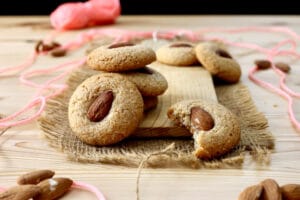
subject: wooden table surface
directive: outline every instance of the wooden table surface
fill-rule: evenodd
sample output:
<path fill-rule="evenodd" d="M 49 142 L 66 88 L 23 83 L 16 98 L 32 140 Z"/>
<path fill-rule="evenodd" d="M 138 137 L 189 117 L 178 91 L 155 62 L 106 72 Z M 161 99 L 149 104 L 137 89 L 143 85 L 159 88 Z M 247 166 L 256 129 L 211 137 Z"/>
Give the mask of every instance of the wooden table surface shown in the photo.
<path fill-rule="evenodd" d="M 247 77 L 247 72 L 253 64 L 254 59 L 263 58 L 262 55 L 246 50 L 234 48 L 232 52 L 238 60 L 242 67 L 243 73 L 241 81 L 249 87 L 254 101 L 259 110 L 265 114 L 269 121 L 269 128 L 276 138 L 276 145 L 275 150 L 271 157 L 271 163 L 267 166 L 261 166 L 247 159 L 241 169 L 218 169 L 214 170 L 206 169 L 193 170 L 189 169 L 144 169 L 141 174 L 140 187 L 140 196 L 142 200 L 165 199 L 173 200 L 186 199 L 226 199 L 230 200 L 237 199 L 238 195 L 243 188 L 267 178 L 276 179 L 280 185 L 290 183 L 300 183 L 300 133 L 293 128 L 288 118 L 286 101 L 274 94 L 265 90 L 254 84 Z M 14 185 L 17 177 L 21 174 L 30 170 L 48 168 L 56 171 L 57 175 L 69 177 L 75 180 L 82 181 L 95 185 L 104 193 L 108 200 L 136 199 L 135 189 L 137 169 L 117 166 L 98 164 L 78 163 L 67 159 L 66 155 L 48 146 L 47 141 L 41 137 L 41 132 L 35 123 L 13 128 L 0 137 L 0 186 L 8 187 Z M 110 27 L 134 30 L 158 30 L 178 28 L 185 29 L 198 29 L 206 27 L 228 27 L 255 26 L 271 26 L 278 25 L 288 27 L 300 33 L 300 16 L 153 16 L 121 16 L 116 24 L 104 27 Z M 41 39 L 50 33 L 51 30 L 48 17 L 0 17 L 0 67 L 18 64 L 26 58 L 33 48 L 35 40 Z M 7 78 L 0 78 L 0 113 L 5 114 L 11 113 L 22 107 L 30 98 L 34 92 L 31 88 L 20 85 L 16 76 Z M 252 33 L 250 34 L 228 34 L 224 36 L 232 41 L 255 42 L 266 47 L 274 45 L 283 36 L 271 34 Z M 45 58 L 38 60 L 34 67 L 48 67 L 83 55 L 83 50 L 79 50 L 66 57 L 57 59 L 49 59 Z M 289 86 L 299 92 L 300 78 L 299 80 L 300 69 L 297 62 L 293 61 L 292 66 L 292 71 L 287 80 Z M 94 199 L 93 195 L 78 190 L 74 190 L 62 199 Z M 81 31 L 73 31 L 58 36 L 57 40 L 63 42 L 67 41 Z M 264 73 L 259 75 L 266 80 L 276 82 L 278 77 L 271 73 Z M 295 105 L 297 119 L 300 119 L 300 105 L 297 101 Z M 34 80 L 44 80 L 45 76 Z M 291 62 L 286 58 L 281 59 Z"/>

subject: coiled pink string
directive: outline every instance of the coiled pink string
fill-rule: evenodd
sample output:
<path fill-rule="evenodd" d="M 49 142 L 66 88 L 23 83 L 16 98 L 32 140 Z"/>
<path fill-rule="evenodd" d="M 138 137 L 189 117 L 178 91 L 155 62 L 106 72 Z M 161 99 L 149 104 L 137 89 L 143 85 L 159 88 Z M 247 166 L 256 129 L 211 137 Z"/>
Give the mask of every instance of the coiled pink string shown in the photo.
<path fill-rule="evenodd" d="M 82 182 L 77 181 L 73 181 L 73 183 L 71 187 L 75 189 L 80 189 L 88 191 L 92 193 L 96 196 L 98 200 L 106 200 L 104 196 L 97 188 L 92 185 Z M 7 188 L 0 187 L 0 192 L 4 192 L 6 189 Z"/>

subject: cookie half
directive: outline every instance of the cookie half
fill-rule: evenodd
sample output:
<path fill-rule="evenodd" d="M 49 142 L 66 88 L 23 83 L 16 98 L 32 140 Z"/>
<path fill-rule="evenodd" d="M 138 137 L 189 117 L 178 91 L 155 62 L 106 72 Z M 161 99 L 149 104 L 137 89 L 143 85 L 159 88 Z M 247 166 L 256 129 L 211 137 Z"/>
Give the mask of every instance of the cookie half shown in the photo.
<path fill-rule="evenodd" d="M 129 80 L 133 82 L 137 87 L 143 96 L 157 96 L 162 94 L 166 91 L 168 87 L 168 83 L 164 76 L 162 74 L 155 70 L 149 67 L 144 67 L 136 70 L 123 73 L 120 74 L 125 77 Z"/>
<path fill-rule="evenodd" d="M 110 72 L 118 72 L 132 70 L 144 67 L 146 65 L 151 63 L 156 60 L 156 56 L 154 51 L 150 48 L 146 47 L 142 45 L 138 45 L 131 43 L 116 43 L 114 44 L 102 46 L 92 51 L 87 57 L 87 65 L 91 68 L 95 70 L 100 70 Z"/>
<path fill-rule="evenodd" d="M 241 70 L 240 66 L 233 58 L 224 48 L 217 44 L 208 42 L 204 42 L 197 45 L 195 49 L 197 58 L 206 69 L 214 76 L 220 79 L 229 83 L 234 83 L 238 82 L 241 76 Z"/>
<path fill-rule="evenodd" d="M 198 63 L 195 52 L 193 44 L 186 42 L 178 42 L 174 43 L 171 43 L 163 46 L 156 51 L 157 60 L 162 63 L 173 66 L 189 66 Z"/>
<path fill-rule="evenodd" d="M 114 144 L 122 140 L 131 134 L 137 127 L 143 115 L 143 100 L 141 94 L 133 83 L 120 75 L 112 73 L 102 73 L 93 76 L 87 79 L 77 87 L 70 99 L 68 111 L 69 123 L 71 128 L 78 138 L 79 138 L 84 142 L 93 145 L 99 145 L 101 146 Z"/>
<path fill-rule="evenodd" d="M 203 159 L 211 159 L 216 158 L 225 154 L 232 150 L 240 141 L 240 126 L 238 121 L 235 115 L 225 107 L 219 104 L 205 101 L 201 100 L 190 100 L 179 102 L 171 106 L 168 111 L 168 117 L 178 125 L 182 126 L 186 128 L 193 134 L 195 150 L 194 153 L 196 157 Z"/>

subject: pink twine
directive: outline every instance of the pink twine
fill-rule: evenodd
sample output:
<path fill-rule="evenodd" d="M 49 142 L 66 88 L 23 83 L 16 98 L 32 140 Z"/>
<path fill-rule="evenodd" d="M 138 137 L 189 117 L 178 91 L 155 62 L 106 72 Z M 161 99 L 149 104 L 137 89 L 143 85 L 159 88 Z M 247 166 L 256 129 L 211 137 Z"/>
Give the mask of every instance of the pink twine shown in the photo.
<path fill-rule="evenodd" d="M 49 98 L 52 98 L 62 93 L 67 87 L 65 84 L 54 84 L 52 83 L 63 78 L 75 68 L 80 66 L 85 63 L 85 58 L 77 61 L 68 62 L 48 69 L 40 70 L 34 70 L 27 72 L 21 74 L 19 79 L 21 83 L 36 88 L 40 88 L 35 95 L 33 100 L 32 100 L 20 110 L 4 118 L 0 119 L 0 128 L 4 128 L 27 124 L 39 117 L 42 113 L 45 108 L 46 102 Z M 69 69 L 65 69 L 65 71 L 57 76 L 53 77 L 43 84 L 37 84 L 27 79 L 28 78 L 37 75 L 49 74 L 50 73 L 66 67 L 71 66 Z M 40 106 L 37 112 L 27 118 L 16 121 L 8 122 L 36 107 Z M 58 89 L 47 96 L 43 96 L 41 93 L 50 89 Z"/>
<path fill-rule="evenodd" d="M 73 183 L 72 187 L 75 188 L 81 189 L 89 191 L 94 194 L 96 195 L 94 196 L 96 196 L 98 200 L 105 200 L 105 197 L 104 196 L 95 186 L 91 185 L 88 184 L 83 182 L 80 182 L 76 181 L 78 182 L 73 182 Z"/>
<path fill-rule="evenodd" d="M 65 3 L 61 5 L 52 12 L 50 16 L 51 23 L 54 28 L 58 30 L 65 30 L 78 29 L 97 25 L 114 23 L 116 19 L 120 14 L 121 9 L 119 0 L 90 0 L 84 3 L 80 2 Z"/>
<path fill-rule="evenodd" d="M 19 65 L 9 67 L 0 69 L 0 74 L 3 73 L 5 73 L 0 76 L 0 77 L 5 76 L 13 75 L 31 66 L 35 61 L 38 55 L 39 54 L 34 51 L 24 62 L 25 63 L 23 63 Z M 10 72 L 9 73 L 9 74 L 6 73 Z"/>

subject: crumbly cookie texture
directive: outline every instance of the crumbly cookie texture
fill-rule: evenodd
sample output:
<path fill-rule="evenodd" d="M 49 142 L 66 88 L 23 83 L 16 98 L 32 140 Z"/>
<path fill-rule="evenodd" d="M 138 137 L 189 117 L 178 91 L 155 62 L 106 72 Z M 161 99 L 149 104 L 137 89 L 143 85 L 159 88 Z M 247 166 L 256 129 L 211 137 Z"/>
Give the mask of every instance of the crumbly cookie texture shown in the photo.
<path fill-rule="evenodd" d="M 137 70 L 121 73 L 121 75 L 125 77 L 129 80 L 133 82 L 137 87 L 143 96 L 157 96 L 162 94 L 166 91 L 168 87 L 168 83 L 164 76 L 162 74 L 155 70 L 149 67 L 145 67 Z"/>
<path fill-rule="evenodd" d="M 203 42 L 205 43 L 199 43 L 196 47 L 195 49 L 197 58 L 206 69 L 214 76 L 220 79 L 229 83 L 234 83 L 238 82 L 241 76 L 241 70 L 240 66 L 232 57 L 228 52 L 228 51 L 219 45 L 215 43 L 207 42 Z"/>
<path fill-rule="evenodd" d="M 195 52 L 194 48 L 194 44 L 186 42 L 174 42 L 163 46 L 156 51 L 157 60 L 162 63 L 173 66 L 189 66 L 198 63 Z"/>
<path fill-rule="evenodd" d="M 84 142 L 93 145 L 98 145 L 102 146 L 114 144 L 129 136 L 137 127 L 143 115 L 143 100 L 141 95 L 136 86 L 130 81 L 118 74 L 112 73 L 100 73 L 87 79 L 77 87 L 70 99 L 68 113 L 70 126 L 76 136 Z M 96 106 L 100 104 L 100 108 Z M 91 120 L 94 116 L 95 120 Z"/>
<path fill-rule="evenodd" d="M 110 72 L 118 72 L 132 70 L 144 67 L 146 65 L 151 63 L 156 60 L 156 56 L 154 51 L 150 48 L 140 45 L 129 43 L 117 43 L 115 44 L 102 46 L 94 50 L 88 54 L 87 59 L 87 65 L 91 68 L 96 70 L 100 70 Z"/>
<path fill-rule="evenodd" d="M 203 159 L 212 159 L 224 155 L 230 151 L 239 143 L 240 139 L 240 127 L 237 119 L 235 115 L 230 111 L 222 105 L 201 100 L 188 100 L 179 102 L 171 106 L 168 111 L 168 117 L 178 125 L 186 128 L 193 134 L 195 150 L 194 153 L 196 157 Z"/>

